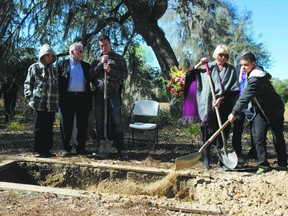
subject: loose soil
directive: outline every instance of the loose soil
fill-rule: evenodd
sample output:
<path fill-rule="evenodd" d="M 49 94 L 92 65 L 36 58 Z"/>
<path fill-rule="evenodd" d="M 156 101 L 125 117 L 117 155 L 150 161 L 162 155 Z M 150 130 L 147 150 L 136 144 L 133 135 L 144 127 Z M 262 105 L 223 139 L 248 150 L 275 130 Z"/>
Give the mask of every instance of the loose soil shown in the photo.
<path fill-rule="evenodd" d="M 273 170 L 262 175 L 255 175 L 256 161 L 247 157 L 239 159 L 238 170 L 230 171 L 219 170 L 216 165 L 217 159 L 215 149 L 212 153 L 212 169 L 206 171 L 201 163 L 191 169 L 174 172 L 174 161 L 177 157 L 196 152 L 202 145 L 198 136 L 190 137 L 186 135 L 174 125 L 169 128 L 161 129 L 159 136 L 159 142 L 154 151 L 147 149 L 146 145 L 129 146 L 129 161 L 124 161 L 119 159 L 114 148 L 108 159 L 102 160 L 89 156 L 80 156 L 74 155 L 68 158 L 61 158 L 61 143 L 59 127 L 55 126 L 54 143 L 53 151 L 57 156 L 52 158 L 42 159 L 35 159 L 31 156 L 33 147 L 33 126 L 31 122 L 25 123 L 25 130 L 15 131 L 8 130 L 1 118 L 0 127 L 0 162 L 11 160 L 28 160 L 77 164 L 92 164 L 99 163 L 107 165 L 112 165 L 150 169 L 162 169 L 167 171 L 167 176 L 156 182 L 137 185 L 127 181 L 121 182 L 104 182 L 96 187 L 90 186 L 87 190 L 74 194 L 57 193 L 46 191 L 40 192 L 29 190 L 22 190 L 14 188 L 8 189 L 0 186 L 0 215 L 112 215 L 142 215 L 220 215 L 288 215 L 288 190 L 287 183 L 288 175 L 287 171 L 277 171 L 276 155 L 270 133 L 267 142 L 268 158 Z M 167 192 L 179 174 L 191 175 L 189 196 L 169 196 Z M 92 137 L 87 143 L 87 151 L 96 152 L 97 148 L 96 141 Z M 244 155 L 247 155 L 250 145 L 248 136 L 244 135 L 243 140 Z M 56 176 L 52 176 L 45 183 L 51 186 L 61 179 Z M 285 130 L 286 144 L 288 139 L 288 129 L 286 125 Z M 125 142 L 128 143 L 128 132 L 125 137 Z"/>

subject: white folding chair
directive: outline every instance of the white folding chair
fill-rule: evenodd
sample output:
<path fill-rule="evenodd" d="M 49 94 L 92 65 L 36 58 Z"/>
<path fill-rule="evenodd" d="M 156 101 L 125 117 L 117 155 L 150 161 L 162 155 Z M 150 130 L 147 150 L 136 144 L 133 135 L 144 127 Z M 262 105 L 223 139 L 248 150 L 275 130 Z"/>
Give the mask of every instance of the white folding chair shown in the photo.
<path fill-rule="evenodd" d="M 139 100 L 134 103 L 134 104 L 131 116 L 131 122 L 129 126 L 131 133 L 133 146 L 135 142 L 134 133 L 136 130 L 141 131 L 149 131 L 149 130 L 154 132 L 153 139 L 149 139 L 154 142 L 153 143 L 153 150 L 156 143 L 157 145 L 158 143 L 158 122 L 159 104 L 157 101 L 151 100 Z M 142 139 L 143 141 L 143 136 Z"/>

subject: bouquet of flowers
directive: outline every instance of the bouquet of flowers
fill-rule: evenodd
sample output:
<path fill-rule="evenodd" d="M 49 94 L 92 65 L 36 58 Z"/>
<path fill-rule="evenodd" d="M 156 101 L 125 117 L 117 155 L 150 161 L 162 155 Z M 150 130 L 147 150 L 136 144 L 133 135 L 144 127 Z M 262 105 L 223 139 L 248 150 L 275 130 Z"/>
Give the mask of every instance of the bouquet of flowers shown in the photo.
<path fill-rule="evenodd" d="M 170 80 L 166 80 L 167 85 L 167 89 L 171 92 L 172 96 L 173 96 L 170 102 L 170 111 L 172 115 L 173 116 L 178 118 L 181 117 L 182 113 L 182 108 L 183 96 L 185 80 L 186 75 L 186 71 L 180 66 L 174 66 L 170 68 Z"/>
<path fill-rule="evenodd" d="M 184 88 L 186 72 L 181 66 L 174 66 L 170 68 L 170 80 L 167 80 L 167 89 L 170 91 L 174 98 L 174 102 L 180 104 L 182 103 L 182 99 Z"/>

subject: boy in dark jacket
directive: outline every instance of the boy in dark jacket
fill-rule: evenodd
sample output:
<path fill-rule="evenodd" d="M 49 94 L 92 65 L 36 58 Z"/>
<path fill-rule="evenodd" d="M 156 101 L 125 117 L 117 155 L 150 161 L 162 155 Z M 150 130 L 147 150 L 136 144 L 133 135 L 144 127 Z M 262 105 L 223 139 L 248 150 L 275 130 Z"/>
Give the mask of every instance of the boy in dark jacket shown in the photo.
<path fill-rule="evenodd" d="M 236 116 L 240 114 L 242 110 L 246 107 L 249 102 L 252 102 L 252 104 L 255 109 L 255 115 L 252 121 L 252 134 L 257 152 L 258 162 L 258 169 L 256 174 L 260 174 L 271 169 L 267 159 L 266 144 L 266 136 L 269 125 L 272 131 L 274 144 L 277 154 L 277 160 L 279 168 L 287 169 L 287 159 L 286 146 L 283 132 L 284 116 L 284 104 L 280 96 L 277 94 L 270 81 L 271 75 L 265 71 L 260 67 L 256 65 L 256 58 L 254 54 L 250 52 L 242 54 L 240 61 L 243 70 L 247 73 L 248 79 L 243 93 L 238 100 L 233 108 L 231 113 L 228 118 L 231 122 L 236 120 Z"/>

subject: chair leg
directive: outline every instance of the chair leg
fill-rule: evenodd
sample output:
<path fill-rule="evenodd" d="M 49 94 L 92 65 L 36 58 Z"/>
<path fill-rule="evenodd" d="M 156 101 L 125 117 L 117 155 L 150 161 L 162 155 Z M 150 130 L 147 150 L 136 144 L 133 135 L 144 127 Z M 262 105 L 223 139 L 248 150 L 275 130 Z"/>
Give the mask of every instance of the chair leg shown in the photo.
<path fill-rule="evenodd" d="M 156 128 L 156 145 L 158 145 L 158 128 Z"/>
<path fill-rule="evenodd" d="M 134 141 L 134 129 L 131 129 L 132 135 L 132 142 L 133 148 L 135 146 Z"/>
<path fill-rule="evenodd" d="M 153 151 L 155 148 L 155 143 L 157 146 L 158 142 L 158 132 L 156 128 L 154 131 L 154 135 L 152 147 Z"/>

